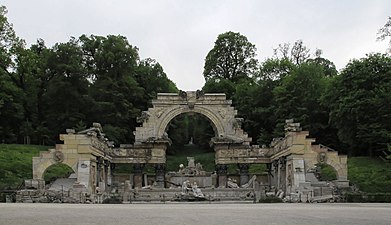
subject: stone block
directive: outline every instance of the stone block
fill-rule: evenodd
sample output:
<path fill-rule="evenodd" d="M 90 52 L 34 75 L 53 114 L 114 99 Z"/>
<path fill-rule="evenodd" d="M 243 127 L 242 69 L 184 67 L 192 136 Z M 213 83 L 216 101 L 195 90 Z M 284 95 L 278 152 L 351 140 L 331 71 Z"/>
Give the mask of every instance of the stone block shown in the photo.
<path fill-rule="evenodd" d="M 66 139 L 64 142 L 65 145 L 75 145 L 79 144 L 79 141 L 81 140 L 71 139 Z"/>
<path fill-rule="evenodd" d="M 92 151 L 91 147 L 88 145 L 78 145 L 77 149 L 77 153 L 83 154 L 87 153 L 91 153 Z"/>

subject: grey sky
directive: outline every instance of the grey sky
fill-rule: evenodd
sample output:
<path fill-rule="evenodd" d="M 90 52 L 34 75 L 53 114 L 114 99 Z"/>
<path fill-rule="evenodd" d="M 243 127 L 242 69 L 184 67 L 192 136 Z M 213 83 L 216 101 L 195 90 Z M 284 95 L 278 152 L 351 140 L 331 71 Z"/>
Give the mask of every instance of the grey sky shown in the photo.
<path fill-rule="evenodd" d="M 199 90 L 205 82 L 202 75 L 205 57 L 214 44 L 218 34 L 228 31 L 239 32 L 247 37 L 258 49 L 257 56 L 260 61 L 272 56 L 273 50 L 278 44 L 287 42 L 292 43 L 301 38 L 305 45 L 314 50 L 318 48 L 323 50 L 323 56 L 334 62 L 339 70 L 351 59 L 364 57 L 369 52 L 385 52 L 388 42 L 376 42 L 376 33 L 391 14 L 391 0 L 314 0 L 270 1 L 242 0 L 238 1 L 224 0 L 142 0 L 138 1 L 122 0 L 113 0 L 109 1 L 95 0 L 1 0 L 0 4 L 5 5 L 8 9 L 7 17 L 13 25 L 18 36 L 26 40 L 28 44 L 34 43 L 37 38 L 43 38 L 49 47 L 58 42 L 66 42 L 71 36 L 78 37 L 83 34 L 93 34 L 97 35 L 120 34 L 126 36 L 131 44 L 138 47 L 141 58 L 154 58 L 162 65 L 169 78 L 175 82 L 180 90 Z"/>

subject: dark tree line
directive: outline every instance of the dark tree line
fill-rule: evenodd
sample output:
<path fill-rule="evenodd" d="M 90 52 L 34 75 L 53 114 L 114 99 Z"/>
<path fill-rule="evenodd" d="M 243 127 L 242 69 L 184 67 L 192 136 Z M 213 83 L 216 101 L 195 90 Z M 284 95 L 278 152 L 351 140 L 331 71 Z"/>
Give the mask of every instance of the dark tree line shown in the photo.
<path fill-rule="evenodd" d="M 275 50 L 274 56 L 261 62 L 256 61 L 256 48 L 243 34 L 232 32 L 226 32 L 218 36 L 214 46 L 206 56 L 204 70 L 205 84 L 203 88 L 204 92 L 224 92 L 238 110 L 239 116 L 245 118 L 244 129 L 253 139 L 254 144 L 269 144 L 273 137 L 282 136 L 285 119 L 292 118 L 301 123 L 318 142 L 352 155 L 372 155 L 387 150 L 391 142 L 391 57 L 385 54 L 370 54 L 363 58 L 352 60 L 339 73 L 331 61 L 322 57 L 321 49 L 313 52 L 300 40 L 292 44 L 281 44 Z M 175 84 L 169 80 L 160 64 L 152 59 L 140 59 L 137 47 L 131 45 L 125 37 L 118 35 L 99 36 L 85 35 L 47 48 L 43 40 L 39 40 L 30 47 L 26 47 L 24 41 L 17 37 L 6 17 L 6 8 L 2 6 L 0 10 L 0 141 L 6 143 L 54 144 L 60 134 L 67 128 L 83 129 L 96 121 L 102 123 L 105 132 L 109 138 L 117 143 L 132 143 L 134 130 L 136 126 L 136 117 L 150 106 L 151 99 L 155 98 L 157 92 L 178 92 Z M 187 115 L 174 119 L 169 128 L 169 134 L 177 145 L 185 145 L 192 137 L 195 144 L 207 145 L 207 141 L 213 133 L 210 123 L 201 116 L 192 117 Z M 389 20 L 379 32 L 379 39 L 389 38 Z"/>
<path fill-rule="evenodd" d="M 275 50 L 275 56 L 257 64 L 255 57 L 256 46 L 248 42 L 246 37 L 238 33 L 228 32 L 218 36 L 214 46 L 205 59 L 204 75 L 206 83 L 202 90 L 206 92 L 225 92 L 233 102 L 241 117 L 245 118 L 244 128 L 253 139 L 255 143 L 268 145 L 273 137 L 282 136 L 285 119 L 292 118 L 296 121 L 301 123 L 303 128 L 310 131 L 310 135 L 316 138 L 318 142 L 351 155 L 368 155 L 379 154 L 389 148 L 391 141 L 391 61 L 390 55 L 382 54 L 369 54 L 365 58 L 352 60 L 339 73 L 331 61 L 322 57 L 322 50 L 317 50 L 312 54 L 300 39 L 292 45 L 288 44 L 281 44 Z M 215 71 L 230 71 L 229 76 Z"/>
<path fill-rule="evenodd" d="M 84 35 L 78 38 L 71 38 L 67 43 L 58 43 L 49 48 L 45 44 L 43 40 L 39 40 L 28 49 L 23 41 L 16 36 L 11 24 L 7 21 L 5 7 L 0 7 L 0 138 L 0 142 L 8 143 L 55 144 L 59 133 L 63 133 L 68 128 L 83 129 L 95 121 L 103 123 L 105 134 L 117 143 L 131 143 L 133 139 L 133 131 L 136 125 L 136 117 L 150 106 L 150 100 L 155 97 L 157 92 L 177 92 L 176 85 L 168 79 L 161 65 L 153 59 L 140 59 L 137 48 L 131 45 L 125 37 L 110 35 L 106 36 Z"/>

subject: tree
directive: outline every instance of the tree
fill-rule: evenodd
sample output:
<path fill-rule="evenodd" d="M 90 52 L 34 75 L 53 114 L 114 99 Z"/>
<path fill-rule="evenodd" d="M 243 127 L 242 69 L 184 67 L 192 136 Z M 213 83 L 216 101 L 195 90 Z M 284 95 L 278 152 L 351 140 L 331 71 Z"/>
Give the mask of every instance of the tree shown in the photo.
<path fill-rule="evenodd" d="M 283 78 L 282 83 L 273 90 L 275 101 L 275 112 L 277 124 L 274 133 L 279 136 L 283 135 L 283 127 L 285 123 L 285 119 L 291 118 L 302 124 L 303 128 L 309 130 L 311 134 L 316 137 L 328 126 L 328 112 L 326 108 L 321 105 L 321 98 L 325 90 L 327 81 L 325 77 L 322 69 L 319 65 L 311 63 L 302 63 L 293 70 L 290 75 Z"/>
<path fill-rule="evenodd" d="M 5 6 L 0 6 L 0 117 L 2 118 L 0 121 L 0 134 L 1 142 L 16 142 L 19 134 L 19 129 L 22 125 L 24 112 L 23 103 L 23 92 L 17 84 L 18 80 L 16 80 L 16 64 L 15 60 L 17 57 L 17 53 L 21 51 L 24 47 L 24 41 L 18 38 L 15 33 L 12 26 L 8 21 L 6 16 L 7 10 Z"/>
<path fill-rule="evenodd" d="M 46 89 L 42 95 L 44 119 L 45 124 L 49 129 L 51 131 L 52 139 L 56 140 L 59 133 L 63 133 L 66 128 L 71 128 L 81 121 L 81 120 L 86 121 L 89 110 L 91 106 L 88 101 L 88 89 L 89 83 L 87 79 L 88 75 L 83 63 L 84 55 L 77 39 L 71 38 L 67 43 L 57 43 L 50 51 L 46 69 L 52 78 L 47 83 Z"/>
<path fill-rule="evenodd" d="M 203 75 L 204 75 L 206 81 L 213 79 L 228 79 L 235 82 L 245 77 L 253 75 L 257 66 L 257 61 L 254 57 L 256 56 L 256 46 L 249 42 L 247 38 L 239 33 L 231 32 L 231 31 L 219 35 L 213 48 L 209 52 L 206 57 L 205 62 Z"/>
<path fill-rule="evenodd" d="M 391 53 L 391 16 L 390 16 L 385 24 L 382 28 L 380 28 L 377 34 L 377 40 L 379 41 L 383 41 L 388 38 L 389 40 L 389 45 L 388 52 Z"/>
<path fill-rule="evenodd" d="M 312 59 L 308 59 L 307 62 L 312 63 L 319 65 L 322 69 L 325 76 L 327 77 L 331 77 L 336 76 L 338 72 L 336 68 L 334 63 L 329 60 L 319 56 L 317 57 Z"/>
<path fill-rule="evenodd" d="M 156 98 L 157 93 L 174 93 L 178 92 L 176 85 L 170 80 L 168 78 L 161 65 L 157 61 L 153 59 L 147 58 L 148 59 L 141 60 L 136 70 L 135 74 L 135 78 L 140 85 L 140 86 L 144 88 L 144 94 L 147 101 L 144 103 L 149 104 L 150 99 Z M 147 105 L 143 106 L 147 108 Z"/>
<path fill-rule="evenodd" d="M 364 58 L 351 61 L 335 79 L 329 89 L 326 102 L 331 108 L 330 115 L 330 121 L 338 130 L 338 135 L 341 141 L 349 145 L 350 154 L 361 155 L 365 154 L 372 155 L 377 151 L 382 151 L 387 149 L 387 144 L 391 143 L 390 139 L 391 127 L 391 108 L 389 104 L 391 101 L 391 58 L 383 54 L 371 54 Z"/>
<path fill-rule="evenodd" d="M 278 59 L 280 58 L 269 58 L 262 62 L 258 72 L 257 77 L 260 80 L 279 80 L 289 75 L 292 70 L 297 66 L 288 59 L 286 58 Z"/>
<path fill-rule="evenodd" d="M 291 48 L 291 44 L 287 43 L 281 44 L 276 48 L 274 50 L 274 54 L 275 58 L 279 59 L 288 60 L 293 63 L 297 65 L 298 65 L 304 62 L 308 59 L 310 58 L 310 49 L 304 45 L 303 41 L 301 40 L 297 40 L 293 45 Z"/>
<path fill-rule="evenodd" d="M 101 122 L 107 136 L 117 144 L 122 143 L 131 143 L 133 139 L 133 131 L 136 126 L 136 118 L 141 112 L 147 108 L 147 103 L 148 99 L 144 97 L 144 90 L 137 81 L 136 76 L 139 60 L 138 49 L 130 44 L 125 37 L 118 35 L 119 36 L 109 35 L 106 37 L 92 35 L 88 37 L 84 34 L 80 38 L 82 48 L 86 61 L 86 66 L 91 82 L 88 93 L 92 101 L 89 119 L 95 121 Z"/>

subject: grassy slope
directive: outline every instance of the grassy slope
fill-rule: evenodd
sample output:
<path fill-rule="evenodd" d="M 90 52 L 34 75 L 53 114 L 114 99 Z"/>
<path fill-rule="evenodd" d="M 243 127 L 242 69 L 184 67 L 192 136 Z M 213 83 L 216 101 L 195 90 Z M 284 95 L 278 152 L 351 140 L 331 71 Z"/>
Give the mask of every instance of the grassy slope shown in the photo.
<path fill-rule="evenodd" d="M 39 156 L 39 151 L 44 151 L 51 147 L 44 146 L 24 145 L 10 145 L 0 144 L 0 190 L 9 187 L 14 188 L 18 186 L 24 179 L 28 179 L 32 177 L 32 156 Z M 385 163 L 379 160 L 366 157 L 354 157 L 348 159 L 348 179 L 363 191 L 368 192 L 391 192 L 391 163 Z M 180 164 L 188 165 L 186 157 L 190 156 L 195 157 L 195 161 L 201 163 L 206 171 L 215 171 L 214 156 L 214 152 L 206 152 L 194 146 L 186 146 L 185 148 L 178 150 L 175 156 L 167 155 L 167 171 L 177 171 Z M 259 172 L 264 170 L 265 165 L 252 165 L 249 172 Z M 233 173 L 237 169 L 236 165 L 231 165 L 228 172 Z M 59 171 L 54 170 L 53 176 L 64 171 Z M 149 172 L 154 172 L 151 167 Z M 48 174 L 51 174 L 49 170 Z"/>
<path fill-rule="evenodd" d="M 28 145 L 0 144 L 0 190 L 10 188 L 15 188 L 21 184 L 24 179 L 32 178 L 32 156 L 38 156 L 40 151 L 48 150 L 49 147 L 45 146 Z"/>
<path fill-rule="evenodd" d="M 385 163 L 378 159 L 366 157 L 354 157 L 348 159 L 348 178 L 352 184 L 355 184 L 361 191 L 368 192 L 387 192 L 391 193 L 391 163 Z"/>

